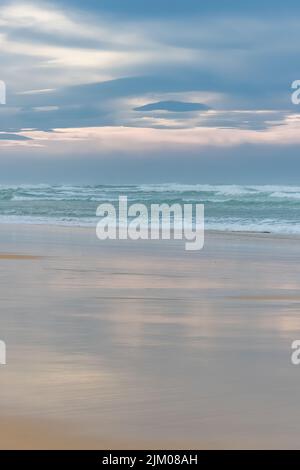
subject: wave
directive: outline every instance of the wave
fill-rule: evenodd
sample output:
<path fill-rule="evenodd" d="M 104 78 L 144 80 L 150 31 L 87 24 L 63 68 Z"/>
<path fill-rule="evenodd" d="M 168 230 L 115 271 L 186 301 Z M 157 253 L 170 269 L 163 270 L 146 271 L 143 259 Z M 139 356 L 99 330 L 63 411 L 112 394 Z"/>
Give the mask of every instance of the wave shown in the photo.
<path fill-rule="evenodd" d="M 217 220 L 213 218 L 206 218 L 205 223 L 205 229 L 210 230 L 226 232 L 242 232 L 265 233 L 296 235 L 300 235 L 300 225 L 295 225 L 286 220 L 284 221 L 273 220 L 271 219 L 260 221 L 224 219 Z M 39 225 L 62 226 L 95 227 L 98 220 L 96 217 L 85 217 L 80 218 L 70 217 L 62 217 L 20 216 L 8 215 L 6 216 L 0 215 L 0 224 L 16 224 Z M 181 227 L 174 224 L 175 229 Z"/>
<path fill-rule="evenodd" d="M 149 207 L 151 203 L 185 204 L 190 203 L 205 203 L 206 227 L 216 230 L 222 230 L 269 231 L 275 233 L 300 233 L 300 219 L 299 205 L 300 197 L 300 186 L 274 185 L 223 185 L 162 183 L 160 184 L 125 185 L 69 185 L 65 184 L 57 185 L 42 184 L 36 185 L 0 185 L 0 223 L 29 223 L 71 225 L 95 225 L 97 220 L 95 216 L 97 206 L 103 202 L 117 203 L 119 195 L 127 195 L 129 203 L 141 202 Z"/>
<path fill-rule="evenodd" d="M 225 195 L 234 195 L 257 194 L 267 194 L 282 191 L 280 192 L 287 193 L 300 192 L 300 186 L 260 185 L 224 185 L 196 184 L 163 183 L 165 184 L 155 184 L 141 185 L 137 188 L 141 191 L 152 192 L 198 192 L 203 193 L 208 192 L 217 193 Z"/>
<path fill-rule="evenodd" d="M 271 198 L 272 197 L 280 199 L 287 199 L 296 200 L 300 200 L 300 192 L 275 192 L 271 194 Z"/>
<path fill-rule="evenodd" d="M 187 193 L 197 193 L 202 194 L 207 193 L 219 195 L 241 196 L 250 195 L 287 194 L 300 193 L 300 186 L 259 185 L 221 185 L 199 184 L 189 184 L 166 183 L 162 184 L 132 185 L 49 185 L 45 184 L 33 185 L 0 185 L 0 195 L 5 193 L 30 195 L 37 198 L 42 196 L 47 197 L 56 194 L 62 197 L 73 196 L 75 197 L 83 194 L 96 196 L 114 193 L 124 193 L 126 194 L 137 193 L 141 194 L 146 193 L 172 193 L 176 194 Z"/>

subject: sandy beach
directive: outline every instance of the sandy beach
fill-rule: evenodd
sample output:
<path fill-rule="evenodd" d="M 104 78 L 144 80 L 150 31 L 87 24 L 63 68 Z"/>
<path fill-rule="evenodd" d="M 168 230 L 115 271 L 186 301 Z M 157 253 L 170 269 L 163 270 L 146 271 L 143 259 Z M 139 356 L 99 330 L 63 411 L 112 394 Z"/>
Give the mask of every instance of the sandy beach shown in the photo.
<path fill-rule="evenodd" d="M 205 248 L 198 252 L 186 252 L 181 241 L 115 241 L 99 242 L 93 229 L 64 227 L 3 224 L 0 231 L 0 300 L 1 322 L 0 338 L 7 345 L 7 366 L 0 366 L 0 410 L 1 420 L 0 445 L 1 449 L 28 448 L 176 448 L 299 448 L 300 416 L 297 391 L 300 387 L 300 367 L 290 365 L 291 343 L 300 336 L 298 277 L 299 239 L 266 234 L 228 233 L 206 233 Z"/>

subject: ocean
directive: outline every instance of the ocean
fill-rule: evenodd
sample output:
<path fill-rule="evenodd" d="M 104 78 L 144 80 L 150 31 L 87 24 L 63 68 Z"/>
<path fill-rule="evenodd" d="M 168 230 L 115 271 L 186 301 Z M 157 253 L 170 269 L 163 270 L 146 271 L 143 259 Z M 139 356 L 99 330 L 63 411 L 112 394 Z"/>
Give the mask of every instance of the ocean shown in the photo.
<path fill-rule="evenodd" d="M 187 184 L 167 183 L 165 184 L 118 185 L 0 185 L 0 223 L 14 223 L 92 226 L 97 223 L 96 210 L 99 204 L 106 202 L 117 204 L 119 196 L 124 195 L 128 197 L 128 203 L 142 203 L 148 206 L 153 203 L 181 204 L 194 203 L 203 203 L 205 207 L 205 228 L 213 230 L 267 232 L 282 234 L 300 234 L 300 186 L 272 185 L 229 185 Z"/>

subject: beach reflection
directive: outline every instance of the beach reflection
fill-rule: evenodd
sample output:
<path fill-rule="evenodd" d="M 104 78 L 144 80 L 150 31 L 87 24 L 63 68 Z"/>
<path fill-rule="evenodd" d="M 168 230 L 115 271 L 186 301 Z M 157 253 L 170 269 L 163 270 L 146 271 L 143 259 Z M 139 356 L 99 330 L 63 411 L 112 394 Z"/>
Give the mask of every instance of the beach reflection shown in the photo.
<path fill-rule="evenodd" d="M 290 343 L 300 336 L 300 324 L 297 314 L 298 300 L 295 284 L 299 269 L 292 259 L 298 252 L 297 245 L 286 242 L 270 246 L 268 239 L 212 236 L 203 252 L 196 255 L 159 243 L 152 245 L 104 245 L 84 244 L 85 231 L 75 231 L 71 243 L 62 234 L 54 246 L 52 236 L 37 228 L 33 254 L 48 255 L 40 259 L 2 259 L 0 267 L 2 336 L 8 346 L 8 366 L 0 369 L 1 385 L 0 393 L 2 410 L 8 414 L 27 414 L 75 424 L 81 432 L 118 439 L 126 436 L 140 442 L 154 442 L 169 445 L 180 442 L 183 447 L 274 445 L 280 441 L 282 446 L 292 444 L 300 430 L 297 391 L 300 384 L 300 372 L 290 365 Z M 24 244 L 24 251 L 33 248 Z M 8 249 L 15 247 L 7 242 Z"/>

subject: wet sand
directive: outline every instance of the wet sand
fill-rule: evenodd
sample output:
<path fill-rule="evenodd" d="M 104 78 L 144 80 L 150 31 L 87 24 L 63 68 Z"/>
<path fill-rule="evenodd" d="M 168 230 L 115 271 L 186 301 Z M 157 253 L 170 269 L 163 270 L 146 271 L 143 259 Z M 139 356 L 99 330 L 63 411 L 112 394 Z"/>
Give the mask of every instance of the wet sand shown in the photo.
<path fill-rule="evenodd" d="M 26 450 L 30 449 L 39 450 L 49 450 L 53 449 L 60 450 L 74 450 L 78 449 L 87 450 L 101 449 L 101 446 L 109 446 L 110 443 L 100 442 L 96 439 L 82 437 L 75 434 L 63 424 L 61 427 L 57 424 L 35 420 L 29 417 L 26 419 L 1 417 L 1 430 L 0 434 L 1 444 L 1 449 L 10 450 Z"/>
<path fill-rule="evenodd" d="M 39 256 L 25 255 L 13 253 L 11 254 L 1 254 L 0 252 L 0 260 L 32 260 L 41 259 L 41 257 Z"/>
<path fill-rule="evenodd" d="M 299 448 L 300 420 L 298 393 L 300 386 L 300 366 L 291 366 L 291 342 L 300 338 L 299 256 L 300 252 L 299 239 L 261 234 L 235 234 L 207 233 L 203 251 L 186 253 L 183 242 L 168 241 L 142 242 L 119 241 L 101 242 L 96 239 L 94 230 L 61 227 L 2 225 L 0 232 L 0 338 L 7 344 L 7 366 L 0 366 L 0 448 L 254 448 Z"/>

